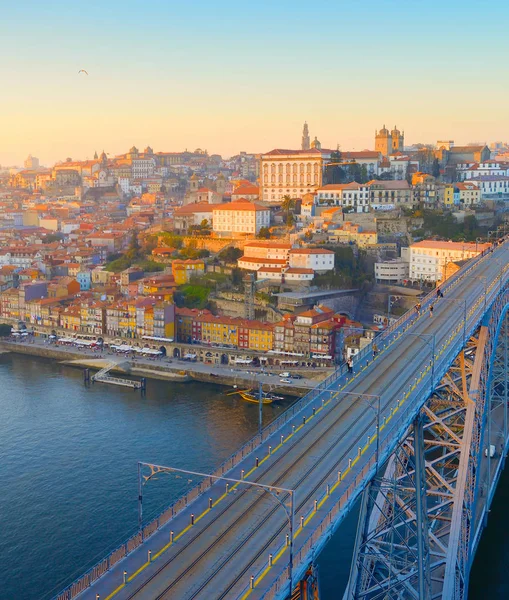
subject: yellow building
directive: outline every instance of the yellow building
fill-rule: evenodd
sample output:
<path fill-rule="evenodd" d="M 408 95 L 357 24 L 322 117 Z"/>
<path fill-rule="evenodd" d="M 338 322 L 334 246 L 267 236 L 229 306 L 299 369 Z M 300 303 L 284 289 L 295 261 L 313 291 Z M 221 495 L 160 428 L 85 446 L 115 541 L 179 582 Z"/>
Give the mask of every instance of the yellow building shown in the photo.
<path fill-rule="evenodd" d="M 454 185 L 452 184 L 445 184 L 444 189 L 443 202 L 445 205 L 452 206 L 454 203 Z"/>
<path fill-rule="evenodd" d="M 60 327 L 72 331 L 80 331 L 81 325 L 81 312 L 80 307 L 76 306 L 70 306 L 65 309 L 60 315 Z"/>
<path fill-rule="evenodd" d="M 136 333 L 136 300 L 131 300 L 125 304 L 125 310 L 120 312 L 118 320 L 118 329 L 122 337 L 130 338 L 134 338 Z"/>
<path fill-rule="evenodd" d="M 193 276 L 202 276 L 205 272 L 205 264 L 203 260 L 196 259 L 196 260 L 189 259 L 187 260 L 174 260 L 172 263 L 172 273 L 176 284 L 181 285 L 188 283 Z"/>
<path fill-rule="evenodd" d="M 198 318 L 201 324 L 201 340 L 207 342 L 223 345 L 227 345 L 238 346 L 238 322 L 231 318 L 220 316 L 216 316 L 209 314 L 211 315 L 204 315 Z"/>
<path fill-rule="evenodd" d="M 348 221 L 344 223 L 343 227 L 330 231 L 328 237 L 330 242 L 339 243 L 349 243 L 354 242 L 360 248 L 379 243 L 378 242 L 377 232 L 372 230 L 363 230 L 360 225 Z"/>
<path fill-rule="evenodd" d="M 248 336 L 249 349 L 265 352 L 273 349 L 273 325 L 269 323 L 265 323 L 253 321 L 247 321 L 248 325 L 247 327 L 249 331 Z"/>

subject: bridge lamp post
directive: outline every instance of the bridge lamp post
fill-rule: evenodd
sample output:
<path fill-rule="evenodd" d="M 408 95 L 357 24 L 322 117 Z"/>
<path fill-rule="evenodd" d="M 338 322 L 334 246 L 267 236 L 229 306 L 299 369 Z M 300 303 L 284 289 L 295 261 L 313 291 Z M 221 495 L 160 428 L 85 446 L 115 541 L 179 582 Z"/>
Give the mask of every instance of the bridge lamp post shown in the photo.
<path fill-rule="evenodd" d="M 261 489 L 262 491 L 267 492 L 281 505 L 284 510 L 289 527 L 289 538 L 287 542 L 289 549 L 289 574 L 290 592 L 293 588 L 294 530 L 295 502 L 295 496 L 296 490 L 270 485 L 266 485 L 244 479 L 238 479 L 192 471 L 183 469 L 153 464 L 139 461 L 138 464 L 138 487 L 139 491 L 138 506 L 138 518 L 140 531 L 142 524 L 142 498 L 143 486 L 154 477 L 161 473 L 177 473 L 216 480 L 221 480 L 230 483 L 249 486 Z M 150 468 L 150 474 L 146 476 L 141 473 L 144 466 Z M 280 494 L 283 496 L 289 495 L 290 501 L 289 508 Z"/>
<path fill-rule="evenodd" d="M 391 308 L 397 301 L 401 299 L 401 296 L 394 295 L 390 294 L 388 294 L 388 308 L 387 312 L 388 316 L 387 326 L 391 325 L 390 324 L 390 320 Z M 391 303 L 391 299 L 393 299 L 392 301 Z"/>

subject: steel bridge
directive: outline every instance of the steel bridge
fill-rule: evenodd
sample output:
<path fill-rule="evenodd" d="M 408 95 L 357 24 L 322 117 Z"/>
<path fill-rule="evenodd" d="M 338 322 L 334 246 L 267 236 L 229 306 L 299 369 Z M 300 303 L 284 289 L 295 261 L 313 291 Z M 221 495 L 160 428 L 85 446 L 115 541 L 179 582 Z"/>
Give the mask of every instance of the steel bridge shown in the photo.
<path fill-rule="evenodd" d="M 360 517 L 346 598 L 423 599 L 466 599 L 470 569 L 508 449 L 508 424 L 509 244 L 504 242 L 471 261 L 442 286 L 443 298 L 433 292 L 423 300 L 420 314 L 410 311 L 378 337 L 376 357 L 368 346 L 357 358 L 352 374 L 339 369 L 244 446 L 212 474 L 181 473 L 170 465 L 139 464 L 140 530 L 56 597 L 60 600 L 76 598 L 96 600 L 215 599 L 262 600 L 311 597 L 312 568 L 318 554 L 352 508 L 360 504 Z M 143 489 L 154 475 L 189 478 L 195 486 L 156 519 L 144 525 L 141 512 Z"/>

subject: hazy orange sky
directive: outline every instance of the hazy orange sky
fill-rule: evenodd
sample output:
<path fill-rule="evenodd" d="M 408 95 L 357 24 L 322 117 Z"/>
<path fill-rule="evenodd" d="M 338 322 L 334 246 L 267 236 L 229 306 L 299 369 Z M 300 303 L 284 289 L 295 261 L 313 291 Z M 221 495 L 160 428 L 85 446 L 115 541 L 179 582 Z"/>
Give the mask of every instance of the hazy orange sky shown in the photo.
<path fill-rule="evenodd" d="M 133 144 L 141 148 L 150 145 L 156 150 L 176 151 L 200 147 L 227 157 L 242 150 L 259 153 L 277 147 L 299 147 L 302 124 L 307 119 L 312 137 L 317 135 L 323 146 L 347 149 L 373 148 L 374 128 L 399 126 L 405 130 L 407 144 L 453 138 L 457 142 L 509 140 L 508 86 L 504 65 L 508 56 L 508 39 L 504 31 L 509 13 L 509 2 L 495 2 L 489 11 L 478 11 L 474 0 L 429 1 L 424 12 L 420 3 L 391 0 L 314 6 L 299 1 L 259 2 L 254 11 L 249 3 L 191 1 L 185 4 L 159 1 L 146 5 L 131 1 L 72 3 L 57 1 L 41 3 L 32 1 L 3 7 L 0 25 L 0 138 L 0 165 L 20 164 L 30 152 L 47 164 L 70 157 L 83 159 L 103 150 L 112 155 L 126 151 Z M 83 67 L 90 76 L 77 74 Z"/>

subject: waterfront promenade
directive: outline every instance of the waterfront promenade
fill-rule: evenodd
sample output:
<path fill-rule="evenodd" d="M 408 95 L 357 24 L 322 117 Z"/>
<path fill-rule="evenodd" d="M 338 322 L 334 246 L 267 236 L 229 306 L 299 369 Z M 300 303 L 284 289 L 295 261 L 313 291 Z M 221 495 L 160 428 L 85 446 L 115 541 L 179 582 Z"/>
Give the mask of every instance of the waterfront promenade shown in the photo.
<path fill-rule="evenodd" d="M 307 375 L 303 379 L 295 380 L 293 384 L 281 384 L 279 374 L 289 368 L 274 366 L 269 369 L 251 366 L 224 365 L 185 361 L 180 359 L 163 357 L 154 359 L 137 355 L 134 360 L 130 359 L 128 368 L 116 372 L 129 373 L 135 376 L 172 381 L 184 382 L 194 380 L 231 386 L 240 385 L 247 387 L 263 384 L 266 390 L 279 390 L 287 395 L 300 396 L 308 389 L 315 387 L 323 378 L 332 373 L 333 369 L 290 369 Z M 102 369 L 101 358 L 106 361 L 119 356 L 106 349 L 101 352 L 93 351 L 89 349 L 48 343 L 48 340 L 38 336 L 28 336 L 25 341 L 14 341 L 6 339 L 0 341 L 1 350 L 55 359 L 77 367 Z"/>

